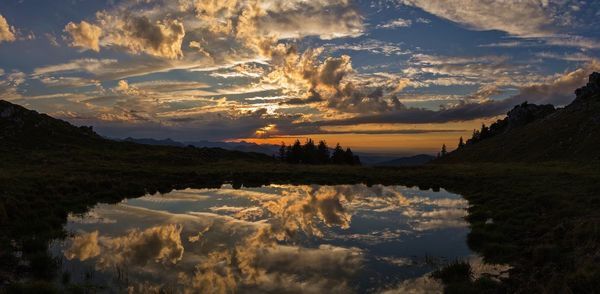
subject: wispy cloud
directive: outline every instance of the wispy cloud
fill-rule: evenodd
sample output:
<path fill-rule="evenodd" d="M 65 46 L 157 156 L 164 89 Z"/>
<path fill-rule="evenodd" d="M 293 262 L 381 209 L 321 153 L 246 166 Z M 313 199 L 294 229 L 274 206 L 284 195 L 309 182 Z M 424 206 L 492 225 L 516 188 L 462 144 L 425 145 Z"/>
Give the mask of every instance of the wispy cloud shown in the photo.
<path fill-rule="evenodd" d="M 389 21 L 389 22 L 378 25 L 377 28 L 386 29 L 390 29 L 406 27 L 410 27 L 412 24 L 412 20 L 400 18 L 399 18 Z"/>
<path fill-rule="evenodd" d="M 600 49 L 600 42 L 595 39 L 571 33 L 576 27 L 586 25 L 579 20 L 582 10 L 595 9 L 579 1 L 522 1 L 516 0 L 483 2 L 474 0 L 431 1 L 423 0 L 399 0 L 401 4 L 417 7 L 438 17 L 458 23 L 474 30 L 495 30 L 505 32 L 512 36 L 534 40 L 538 40 L 549 46 L 573 47 L 585 49 Z M 513 47 L 530 46 L 536 43 L 525 43 L 518 41 L 508 41 L 481 45 L 484 47 Z"/>

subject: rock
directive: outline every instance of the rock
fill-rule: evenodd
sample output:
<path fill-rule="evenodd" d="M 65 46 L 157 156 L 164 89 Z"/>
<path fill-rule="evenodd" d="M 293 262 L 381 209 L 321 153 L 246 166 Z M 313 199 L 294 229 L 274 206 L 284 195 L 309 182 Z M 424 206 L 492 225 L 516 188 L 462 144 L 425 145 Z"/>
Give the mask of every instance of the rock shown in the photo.
<path fill-rule="evenodd" d="M 0 118 L 7 118 L 11 117 L 14 113 L 15 111 L 13 106 L 12 108 L 9 104 L 9 106 L 5 107 L 2 108 L 0 114 Z"/>
<path fill-rule="evenodd" d="M 589 80 L 586 86 L 580 88 L 575 91 L 576 97 L 575 101 L 584 101 L 590 99 L 595 96 L 600 96 L 600 82 L 600 72 L 594 72 L 589 76 Z"/>
<path fill-rule="evenodd" d="M 525 125 L 533 121 L 544 118 L 556 110 L 553 105 L 541 105 L 529 104 L 525 101 L 523 104 L 515 106 L 512 110 L 507 113 L 506 123 L 506 127 L 505 131 L 518 127 Z"/>

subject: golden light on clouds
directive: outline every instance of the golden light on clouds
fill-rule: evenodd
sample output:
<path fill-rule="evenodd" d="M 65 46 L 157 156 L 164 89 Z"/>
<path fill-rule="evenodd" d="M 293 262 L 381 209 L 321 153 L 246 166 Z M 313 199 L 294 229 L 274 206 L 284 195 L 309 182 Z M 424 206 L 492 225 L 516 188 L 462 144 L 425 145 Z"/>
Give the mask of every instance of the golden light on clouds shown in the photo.
<path fill-rule="evenodd" d="M 436 1 L 414 0 L 370 1 L 369 6 L 353 0 L 127 0 L 106 2 L 57 0 L 50 2 L 21 1 L 18 5 L 3 5 L 0 14 L 0 56 L 11 57 L 0 63 L 0 98 L 81 125 L 91 125 L 104 136 L 114 138 L 130 137 L 195 141 L 247 140 L 266 143 L 290 142 L 297 138 L 327 139 L 332 144 L 339 142 L 359 150 L 392 150 L 436 151 L 441 144 L 454 145 L 460 136 L 470 137 L 471 130 L 522 103 L 566 105 L 574 99 L 573 90 L 585 84 L 589 73 L 600 70 L 600 39 L 592 33 L 598 31 L 600 23 L 586 15 L 596 7 L 583 1 L 528 1 L 508 0 L 481 6 L 476 0 Z M 33 11 L 55 11 L 56 17 L 39 18 Z M 444 36 L 449 27 L 457 37 Z"/>
<path fill-rule="evenodd" d="M 14 32 L 15 31 L 14 27 L 10 26 L 5 18 L 0 14 L 0 43 L 3 42 L 12 42 L 16 40 L 16 38 Z"/>
<path fill-rule="evenodd" d="M 261 144 L 273 144 L 277 145 L 283 142 L 288 145 L 297 140 L 303 141 L 309 138 L 316 140 L 325 140 L 331 147 L 338 143 L 344 146 L 349 146 L 356 149 L 371 152 L 396 154 L 401 153 L 409 154 L 416 152 L 433 153 L 438 151 L 444 143 L 452 150 L 458 143 L 458 139 L 462 136 L 465 140 L 471 137 L 474 129 L 480 129 L 483 122 L 488 125 L 497 120 L 499 116 L 485 120 L 475 120 L 463 122 L 457 122 L 430 124 L 368 124 L 352 126 L 331 126 L 323 127 L 324 133 L 307 134 L 298 136 L 277 136 L 271 137 L 267 136 L 276 126 L 272 125 L 257 130 L 256 137 L 230 140 L 231 141 L 243 141 Z"/>
<path fill-rule="evenodd" d="M 256 131 L 255 133 L 258 138 L 262 138 L 268 136 L 274 131 L 276 130 L 276 124 L 270 124 L 266 126 L 257 130 Z"/>

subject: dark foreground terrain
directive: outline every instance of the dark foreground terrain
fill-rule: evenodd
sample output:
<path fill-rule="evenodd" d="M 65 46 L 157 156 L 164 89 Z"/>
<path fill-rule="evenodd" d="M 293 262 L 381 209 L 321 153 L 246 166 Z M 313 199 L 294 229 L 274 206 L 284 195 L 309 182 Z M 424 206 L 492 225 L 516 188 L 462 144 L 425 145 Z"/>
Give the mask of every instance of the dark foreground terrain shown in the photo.
<path fill-rule="evenodd" d="M 468 241 L 470 247 L 484 256 L 486 262 L 512 265 L 508 278 L 499 282 L 484 277 L 475 281 L 471 279 L 469 265 L 458 261 L 441 269 L 433 275 L 445 283 L 447 293 L 595 293 L 600 291 L 600 192 L 600 163 L 595 151 L 585 146 L 584 160 L 575 161 L 563 156 L 557 161 L 548 160 L 532 162 L 517 160 L 486 164 L 477 142 L 460 152 L 448 155 L 448 165 L 443 157 L 436 163 L 420 167 L 380 168 L 353 166 L 311 166 L 283 164 L 263 155 L 204 148 L 152 146 L 105 140 L 88 128 L 79 128 L 0 100 L 0 292 L 19 293 L 54 293 L 60 291 L 49 282 L 59 275 L 56 262 L 47 251 L 48 241 L 65 236 L 63 228 L 69 213 L 82 213 L 99 202 L 116 203 L 125 198 L 182 188 L 220 187 L 223 183 L 232 183 L 234 187 L 263 185 L 271 183 L 302 184 L 345 184 L 356 183 L 417 186 L 424 189 L 441 188 L 463 195 L 471 204 L 467 219 L 472 226 Z M 84 291 L 76 285 L 62 287 L 77 294 Z M 514 136 L 518 129 L 498 136 Z M 477 160 L 459 160 L 460 156 Z"/>
<path fill-rule="evenodd" d="M 536 293 L 594 293 L 600 286 L 600 194 L 600 165 L 592 164 L 582 166 L 566 163 L 552 163 L 536 165 L 506 164 L 452 165 L 429 166 L 414 168 L 378 168 L 323 166 L 294 166 L 276 163 L 247 160 L 226 160 L 183 165 L 152 162 L 124 162 L 120 159 L 83 163 L 76 156 L 64 161 L 56 159 L 51 162 L 34 164 L 13 162 L 7 169 L 4 165 L 0 175 L 1 195 L 0 215 L 2 235 L 1 279 L 12 282 L 8 289 L 15 292 L 31 291 L 36 294 L 43 289 L 49 291 L 53 288 L 45 282 L 57 276 L 56 263 L 46 251 L 49 240 L 64 236 L 63 226 L 69 212 L 83 212 L 98 202 L 115 203 L 126 197 L 135 197 L 158 191 L 166 192 L 176 188 L 220 187 L 224 183 L 232 183 L 236 186 L 256 186 L 270 183 L 317 184 L 377 183 L 418 186 L 424 189 L 442 187 L 452 192 L 462 194 L 471 204 L 468 217 L 472 230 L 468 238 L 469 247 L 483 255 L 488 262 L 513 265 L 509 278 L 500 284 L 486 278 L 471 282 L 468 270 L 456 265 L 450 266 L 437 275 L 445 281 L 448 293 L 511 293 L 515 292 Z M 22 257 L 17 259 L 16 252 L 22 252 Z"/>

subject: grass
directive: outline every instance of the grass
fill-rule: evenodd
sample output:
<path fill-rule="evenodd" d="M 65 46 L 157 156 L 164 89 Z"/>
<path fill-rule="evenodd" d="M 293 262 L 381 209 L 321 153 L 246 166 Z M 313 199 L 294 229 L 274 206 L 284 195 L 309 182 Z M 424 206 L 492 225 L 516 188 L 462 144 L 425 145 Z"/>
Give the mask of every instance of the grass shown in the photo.
<path fill-rule="evenodd" d="M 59 276 L 46 250 L 49 240 L 64 237 L 63 226 L 69 213 L 82 213 L 99 202 L 116 203 L 126 198 L 183 188 L 219 187 L 224 183 L 231 183 L 235 186 L 258 186 L 271 183 L 288 184 L 345 184 L 356 183 L 416 186 L 426 189 L 441 187 L 464 196 L 471 204 L 467 219 L 472 226 L 467 243 L 488 262 L 509 264 L 513 267 L 508 278 L 499 284 L 485 279 L 471 280 L 464 265 L 454 264 L 441 272 L 439 278 L 447 283 L 447 293 L 479 293 L 485 290 L 490 293 L 594 293 L 600 286 L 600 166 L 597 162 L 584 164 L 553 162 L 538 164 L 489 164 L 459 165 L 443 164 L 418 167 L 390 168 L 286 165 L 257 155 L 247 156 L 206 149 L 186 148 L 142 147 L 124 144 L 117 147 L 86 149 L 61 148 L 22 150 L 0 150 L 0 280 L 13 281 L 12 292 L 19 293 L 47 288 L 46 293 L 52 293 L 52 286 L 45 282 Z M 14 252 L 20 252 L 28 264 L 20 263 Z"/>

